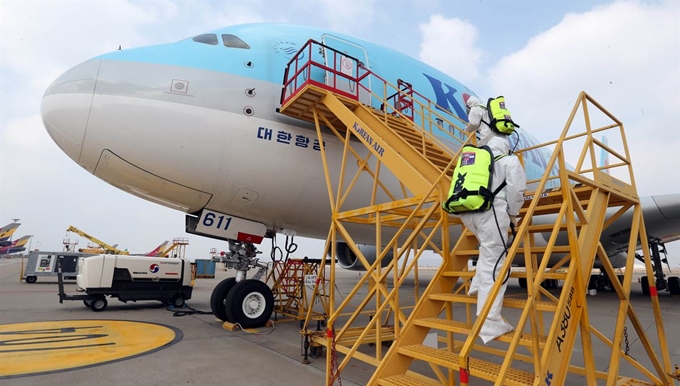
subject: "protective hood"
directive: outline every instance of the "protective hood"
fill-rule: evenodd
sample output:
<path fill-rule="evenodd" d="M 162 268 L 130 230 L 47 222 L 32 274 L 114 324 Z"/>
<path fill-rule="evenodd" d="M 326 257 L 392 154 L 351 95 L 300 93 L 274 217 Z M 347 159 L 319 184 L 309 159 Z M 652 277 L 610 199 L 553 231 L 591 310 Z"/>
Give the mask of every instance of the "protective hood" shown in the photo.
<path fill-rule="evenodd" d="M 466 106 L 470 108 L 481 105 L 481 103 L 479 99 L 477 97 L 473 96 L 469 96 L 466 102 Z"/>
<path fill-rule="evenodd" d="M 494 156 L 505 155 L 509 154 L 509 144 L 507 138 L 503 136 L 492 136 L 486 145 L 490 148 Z"/>

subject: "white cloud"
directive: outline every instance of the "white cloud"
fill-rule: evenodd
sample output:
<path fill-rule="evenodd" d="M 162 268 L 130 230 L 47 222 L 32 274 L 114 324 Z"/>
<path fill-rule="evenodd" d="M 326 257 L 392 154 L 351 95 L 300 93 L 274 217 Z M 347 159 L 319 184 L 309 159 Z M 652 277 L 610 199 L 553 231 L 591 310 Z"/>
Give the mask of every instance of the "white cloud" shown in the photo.
<path fill-rule="evenodd" d="M 493 93 L 506 96 L 514 117 L 517 121 L 541 140 L 555 139 L 560 132 L 579 92 L 584 90 L 624 123 L 640 195 L 680 192 L 680 179 L 675 177 L 680 166 L 680 160 L 673 155 L 673 149 L 680 149 L 680 131 L 677 124 L 678 107 L 680 103 L 680 28 L 678 24 L 679 3 L 669 2 L 652 4 L 635 1 L 619 1 L 579 14 L 567 14 L 559 24 L 531 39 L 523 49 L 501 59 L 488 73 Z"/>
<path fill-rule="evenodd" d="M 419 59 L 449 75 L 455 74 L 456 79 L 465 84 L 478 79 L 480 72 L 479 68 L 483 51 L 477 45 L 477 28 L 468 21 L 457 19 L 449 19 L 437 14 L 431 16 L 428 22 L 420 25 L 420 30 L 423 36 L 420 46 Z"/>

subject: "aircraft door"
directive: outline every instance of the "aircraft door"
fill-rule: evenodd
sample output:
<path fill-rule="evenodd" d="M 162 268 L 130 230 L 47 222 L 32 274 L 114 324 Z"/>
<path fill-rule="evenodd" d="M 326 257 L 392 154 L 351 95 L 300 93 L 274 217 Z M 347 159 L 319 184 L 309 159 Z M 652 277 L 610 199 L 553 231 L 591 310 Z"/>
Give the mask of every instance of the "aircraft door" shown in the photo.
<path fill-rule="evenodd" d="M 329 86 L 348 93 L 352 95 L 357 95 L 357 82 L 338 75 L 337 72 L 348 75 L 353 78 L 363 75 L 366 72 L 359 70 L 357 61 L 366 68 L 370 68 L 368 55 L 366 50 L 360 45 L 332 35 L 326 34 L 322 36 L 322 43 L 327 46 L 332 48 L 338 52 L 324 48 L 324 64 L 328 67 L 333 68 L 336 72 L 335 74 L 329 71 L 326 72 L 325 80 L 325 84 Z M 370 106 L 372 97 L 371 98 L 370 76 L 368 76 L 360 82 L 360 86 L 358 91 L 359 101 Z"/>

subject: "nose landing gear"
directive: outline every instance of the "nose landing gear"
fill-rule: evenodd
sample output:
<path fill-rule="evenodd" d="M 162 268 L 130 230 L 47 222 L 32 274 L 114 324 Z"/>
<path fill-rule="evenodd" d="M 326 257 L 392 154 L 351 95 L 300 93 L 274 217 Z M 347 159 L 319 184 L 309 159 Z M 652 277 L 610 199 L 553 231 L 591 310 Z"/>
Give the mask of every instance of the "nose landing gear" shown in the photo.
<path fill-rule="evenodd" d="M 223 280 L 212 291 L 210 303 L 213 314 L 222 321 L 239 324 L 241 328 L 253 328 L 265 326 L 273 311 L 274 305 L 274 299 L 272 291 L 267 284 L 259 280 L 264 274 L 267 268 L 266 264 L 260 262 L 256 256 L 260 253 L 252 243 L 229 240 L 229 253 L 222 257 L 222 261 L 227 269 L 232 268 L 237 270 L 236 277 Z M 253 268 L 259 269 L 252 279 L 246 279 L 247 271 Z"/>

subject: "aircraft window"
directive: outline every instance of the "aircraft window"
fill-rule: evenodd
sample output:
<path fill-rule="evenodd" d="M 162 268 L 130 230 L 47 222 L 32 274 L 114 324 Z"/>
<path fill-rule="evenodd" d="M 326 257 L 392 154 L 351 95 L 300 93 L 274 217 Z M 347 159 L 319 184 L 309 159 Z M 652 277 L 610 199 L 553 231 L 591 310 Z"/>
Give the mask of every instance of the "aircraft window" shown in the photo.
<path fill-rule="evenodd" d="M 239 38 L 237 36 L 229 34 L 223 34 L 222 37 L 224 44 L 224 46 L 229 47 L 236 48 L 249 49 L 250 47 L 249 45 Z"/>
<path fill-rule="evenodd" d="M 212 45 L 216 45 L 218 44 L 218 40 L 216 35 L 214 34 L 203 34 L 197 36 L 193 38 L 193 41 L 206 44 Z"/>

